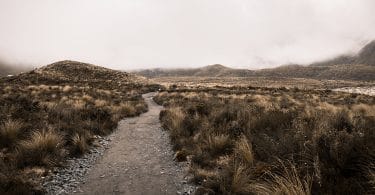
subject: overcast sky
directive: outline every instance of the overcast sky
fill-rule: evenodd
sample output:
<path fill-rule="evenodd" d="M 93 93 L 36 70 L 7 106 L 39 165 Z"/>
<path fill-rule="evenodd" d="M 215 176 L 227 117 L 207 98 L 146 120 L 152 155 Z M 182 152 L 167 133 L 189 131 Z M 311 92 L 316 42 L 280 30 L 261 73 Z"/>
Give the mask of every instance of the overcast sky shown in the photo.
<path fill-rule="evenodd" d="M 39 66 L 66 59 L 83 61 L 117 69 L 130 69 L 160 67 L 195 67 L 218 63 L 233 67 L 256 69 L 275 66 L 288 63 L 300 63 L 304 64 L 338 55 L 357 51 L 362 45 L 375 38 L 375 0 L 369 0 L 104 0 L 0 0 L 0 58 L 11 63 L 31 64 Z"/>

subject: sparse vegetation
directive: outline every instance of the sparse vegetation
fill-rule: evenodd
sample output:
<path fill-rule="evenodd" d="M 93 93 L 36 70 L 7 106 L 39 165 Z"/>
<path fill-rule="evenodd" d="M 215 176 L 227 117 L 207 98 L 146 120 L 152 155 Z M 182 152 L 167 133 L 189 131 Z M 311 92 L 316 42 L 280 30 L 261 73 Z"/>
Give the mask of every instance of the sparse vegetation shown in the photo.
<path fill-rule="evenodd" d="M 147 110 L 147 105 L 140 95 L 145 92 L 155 90 L 157 85 L 147 84 L 147 81 L 140 79 L 133 75 L 103 68 L 92 65 L 69 61 L 63 61 L 26 73 L 17 76 L 0 79 L 0 166 L 0 194 L 12 194 L 16 193 L 27 194 L 39 193 L 43 191 L 37 186 L 41 176 L 35 173 L 25 174 L 26 170 L 38 168 L 48 170 L 64 164 L 64 158 L 71 156 L 78 156 L 88 151 L 96 135 L 107 135 L 115 129 L 119 121 L 125 117 L 137 116 Z"/>
<path fill-rule="evenodd" d="M 228 87 L 206 87 L 187 88 L 174 86 L 168 91 L 160 93 L 154 98 L 156 102 L 167 108 L 159 114 L 163 128 L 169 132 L 171 141 L 176 152 L 176 160 L 191 160 L 190 171 L 194 177 L 192 181 L 201 186 L 197 193 L 227 194 L 370 194 L 374 192 L 373 178 L 375 155 L 374 133 L 375 121 L 375 116 L 373 111 L 375 107 L 375 98 L 370 96 L 337 92 L 326 90 L 307 90 L 295 88 Z"/>

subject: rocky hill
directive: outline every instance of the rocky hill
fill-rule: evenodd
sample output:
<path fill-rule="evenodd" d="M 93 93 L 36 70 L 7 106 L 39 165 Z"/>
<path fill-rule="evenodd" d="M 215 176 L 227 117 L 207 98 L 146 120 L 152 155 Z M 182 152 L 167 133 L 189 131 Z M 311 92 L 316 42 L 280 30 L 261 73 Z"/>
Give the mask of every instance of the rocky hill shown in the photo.
<path fill-rule="evenodd" d="M 156 77 L 177 77 L 181 76 L 200 77 L 277 77 L 300 78 L 325 79 L 340 80 L 362 80 L 364 81 L 375 80 L 375 41 L 372 41 L 360 50 L 357 54 L 352 56 L 348 55 L 343 55 L 330 60 L 319 62 L 306 66 L 296 64 L 290 65 L 285 65 L 274 68 L 258 70 L 236 69 L 231 68 L 220 65 L 211 65 L 200 68 L 188 69 L 154 69 L 139 71 L 135 73 L 151 78 Z"/>

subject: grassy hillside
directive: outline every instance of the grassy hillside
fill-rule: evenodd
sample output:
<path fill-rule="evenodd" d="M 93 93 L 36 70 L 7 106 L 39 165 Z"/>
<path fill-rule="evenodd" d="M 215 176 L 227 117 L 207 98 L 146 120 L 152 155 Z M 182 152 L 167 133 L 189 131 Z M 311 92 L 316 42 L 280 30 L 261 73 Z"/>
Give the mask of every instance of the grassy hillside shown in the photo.
<path fill-rule="evenodd" d="M 117 124 L 122 118 L 139 115 L 147 110 L 147 105 L 142 98 L 141 94 L 148 91 L 154 90 L 157 86 L 149 84 L 143 79 L 127 73 L 112 70 L 89 64 L 71 61 L 62 61 L 25 73 L 12 77 L 0 78 L 0 194 L 24 194 L 43 193 L 43 189 L 39 187 L 40 180 L 55 167 L 64 165 L 64 161 L 67 157 L 80 155 L 86 152 L 95 140 L 96 135 L 107 135 L 116 128 Z"/>

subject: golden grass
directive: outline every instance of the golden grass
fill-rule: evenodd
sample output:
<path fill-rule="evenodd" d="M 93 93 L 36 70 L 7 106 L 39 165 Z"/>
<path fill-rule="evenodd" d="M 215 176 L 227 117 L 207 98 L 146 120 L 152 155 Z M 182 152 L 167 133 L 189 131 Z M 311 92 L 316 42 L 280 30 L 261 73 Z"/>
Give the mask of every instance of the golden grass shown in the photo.
<path fill-rule="evenodd" d="M 82 154 L 89 150 L 89 139 L 91 139 L 91 136 L 86 134 L 87 135 L 82 135 L 78 133 L 75 133 L 72 137 L 71 139 L 73 150 L 76 154 Z"/>
<path fill-rule="evenodd" d="M 181 126 L 182 122 L 185 117 L 185 115 L 180 107 L 175 107 L 168 110 L 168 111 L 170 115 L 170 123 L 169 128 L 170 130 L 174 130 L 178 131 L 178 130 Z"/>
<path fill-rule="evenodd" d="M 255 183 L 251 184 L 251 188 L 256 194 L 265 195 L 271 194 L 284 195 L 311 195 L 312 182 L 312 178 L 308 175 L 304 178 L 299 174 L 297 169 L 294 164 L 289 162 L 285 163 L 279 160 L 282 171 L 281 169 L 281 174 L 269 172 L 268 175 L 271 178 L 265 183 Z"/>
<path fill-rule="evenodd" d="M 60 161 L 64 154 L 63 148 L 64 140 L 62 136 L 52 129 L 47 130 L 39 131 L 33 131 L 29 139 L 20 141 L 17 151 L 18 149 L 17 160 L 21 166 L 27 165 L 36 166 L 54 166 L 61 162 Z"/>
<path fill-rule="evenodd" d="M 241 164 L 235 164 L 233 168 L 234 168 L 233 176 L 232 181 L 230 187 L 230 192 L 232 192 L 234 194 L 248 194 L 252 193 L 251 184 L 250 186 L 251 181 L 250 174 L 246 167 L 247 166 L 245 166 Z"/>
<path fill-rule="evenodd" d="M 106 100 L 96 99 L 94 102 L 95 106 L 100 108 L 108 105 L 108 102 Z"/>
<path fill-rule="evenodd" d="M 208 134 L 206 143 L 208 148 L 214 153 L 222 153 L 230 144 L 231 146 L 231 140 L 229 139 L 229 135 L 221 134 Z M 206 147 L 205 145 L 204 147 Z"/>
<path fill-rule="evenodd" d="M 248 141 L 248 140 L 245 136 L 241 136 L 241 137 L 236 143 L 235 150 L 234 148 L 234 153 L 236 156 L 236 157 L 240 159 L 249 166 L 253 166 L 254 164 L 254 156 L 252 146 Z"/>
<path fill-rule="evenodd" d="M 9 120 L 5 121 L 1 126 L 0 124 L 0 145 L 8 146 L 15 143 L 17 141 L 18 137 L 21 132 L 21 128 L 25 125 L 21 121 L 8 119 Z"/>
<path fill-rule="evenodd" d="M 68 93 L 72 91 L 73 87 L 72 87 L 68 85 L 67 85 L 63 87 L 62 90 L 64 93 Z"/>

